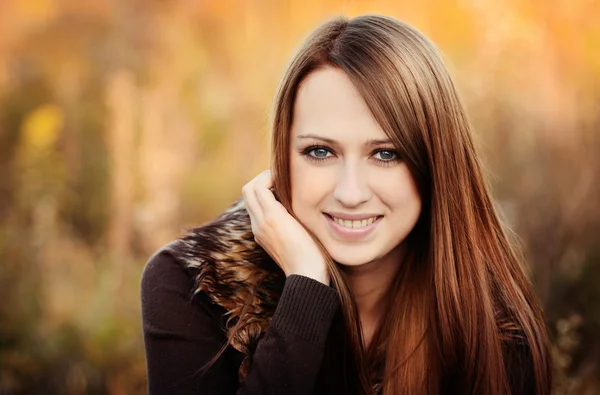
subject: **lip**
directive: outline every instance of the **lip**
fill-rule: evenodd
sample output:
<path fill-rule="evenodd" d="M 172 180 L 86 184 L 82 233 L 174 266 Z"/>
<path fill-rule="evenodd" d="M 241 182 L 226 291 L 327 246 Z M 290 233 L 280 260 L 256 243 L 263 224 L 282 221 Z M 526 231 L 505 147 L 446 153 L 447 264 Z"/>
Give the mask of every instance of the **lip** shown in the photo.
<path fill-rule="evenodd" d="M 342 226 L 333 220 L 330 215 L 333 215 L 341 219 L 346 219 L 351 220 L 347 214 L 345 218 L 333 214 L 322 214 L 325 216 L 330 228 L 336 234 L 340 237 L 347 239 L 358 239 L 363 238 L 374 231 L 382 220 L 383 216 L 379 215 L 371 215 L 371 217 L 378 217 L 372 224 L 359 228 L 347 228 Z M 355 217 L 357 218 L 354 220 L 365 219 L 365 215 L 360 215 Z"/>
<path fill-rule="evenodd" d="M 359 214 L 348 214 L 333 212 L 326 212 L 324 213 L 334 217 L 345 220 L 361 220 L 368 219 L 372 217 L 379 217 L 382 215 L 378 214 L 371 213 Z"/>

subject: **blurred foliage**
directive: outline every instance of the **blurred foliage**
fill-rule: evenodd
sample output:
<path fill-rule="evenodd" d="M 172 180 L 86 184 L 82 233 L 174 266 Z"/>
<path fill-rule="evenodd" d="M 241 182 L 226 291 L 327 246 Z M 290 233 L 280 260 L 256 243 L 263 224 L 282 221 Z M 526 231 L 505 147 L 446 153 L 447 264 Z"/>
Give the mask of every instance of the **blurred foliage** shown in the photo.
<path fill-rule="evenodd" d="M 554 345 L 557 369 L 556 394 L 600 394 L 600 208 L 600 3 L 583 0 L 510 0 L 506 1 L 434 0 L 411 2 L 367 0 L 107 1 L 5 0 L 0 3 L 0 301 L 0 394 L 141 394 L 147 391 L 139 309 L 139 277 L 145 260 L 163 244 L 177 236 L 182 229 L 211 218 L 238 196 L 243 183 L 268 166 L 268 117 L 277 83 L 290 57 L 307 33 L 326 18 L 341 14 L 384 13 L 406 21 L 427 34 L 441 48 L 475 126 L 500 211 L 524 245 L 531 275 L 543 304 Z"/>

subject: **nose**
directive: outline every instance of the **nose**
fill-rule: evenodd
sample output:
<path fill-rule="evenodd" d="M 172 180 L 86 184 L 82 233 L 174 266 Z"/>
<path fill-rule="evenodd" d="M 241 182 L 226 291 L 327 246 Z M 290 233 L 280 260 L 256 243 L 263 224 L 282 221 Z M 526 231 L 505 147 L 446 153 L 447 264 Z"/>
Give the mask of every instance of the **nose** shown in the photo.
<path fill-rule="evenodd" d="M 348 163 L 341 167 L 334 192 L 334 198 L 344 206 L 349 208 L 356 207 L 370 199 L 372 193 L 368 185 L 365 175 L 365 169 L 361 169 L 358 165 Z"/>

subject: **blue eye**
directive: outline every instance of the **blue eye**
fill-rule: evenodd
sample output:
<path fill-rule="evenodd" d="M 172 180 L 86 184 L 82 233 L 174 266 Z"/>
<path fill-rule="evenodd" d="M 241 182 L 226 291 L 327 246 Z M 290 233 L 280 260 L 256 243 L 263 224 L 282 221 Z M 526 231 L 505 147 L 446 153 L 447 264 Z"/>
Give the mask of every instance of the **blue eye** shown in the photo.
<path fill-rule="evenodd" d="M 335 154 L 329 147 L 315 145 L 314 146 L 310 146 L 301 151 L 301 154 L 310 160 L 317 161 L 324 161 L 336 156 Z M 371 154 L 373 159 L 383 165 L 392 165 L 400 160 L 398 152 L 393 149 L 380 149 L 375 151 Z"/>
<path fill-rule="evenodd" d="M 320 161 L 321 160 L 325 160 L 334 155 L 333 154 L 330 149 L 322 146 L 312 146 L 305 149 L 302 153 L 304 155 L 308 158 L 314 160 Z"/>
<path fill-rule="evenodd" d="M 393 150 L 380 150 L 374 155 L 379 155 L 379 158 L 375 158 L 378 160 L 385 161 L 393 161 L 397 159 L 398 157 L 398 153 Z"/>
<path fill-rule="evenodd" d="M 313 154 L 313 156 L 320 158 L 325 158 L 329 152 L 327 149 L 321 148 L 316 148 L 311 151 Z"/>

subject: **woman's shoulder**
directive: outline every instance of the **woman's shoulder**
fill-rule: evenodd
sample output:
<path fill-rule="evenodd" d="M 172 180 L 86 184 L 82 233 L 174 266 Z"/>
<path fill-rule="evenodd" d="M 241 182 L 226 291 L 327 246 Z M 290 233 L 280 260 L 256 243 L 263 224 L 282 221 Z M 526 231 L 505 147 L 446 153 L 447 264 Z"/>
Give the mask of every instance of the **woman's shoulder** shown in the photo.
<path fill-rule="evenodd" d="M 193 284 L 193 274 L 177 256 L 174 249 L 179 241 L 174 241 L 156 250 L 147 261 L 142 272 L 142 284 L 156 285 L 165 283 L 185 285 L 183 288 L 190 288 Z"/>
<path fill-rule="evenodd" d="M 205 292 L 196 292 L 194 273 L 182 263 L 168 245 L 156 251 L 148 260 L 141 275 L 141 305 L 142 325 L 147 361 L 150 393 L 171 394 L 177 388 L 177 393 L 197 393 L 201 389 L 214 393 L 221 387 L 235 387 L 237 375 L 234 363 L 240 364 L 243 356 L 229 349 L 225 355 L 216 366 L 206 377 L 198 373 L 205 363 L 218 354 L 227 337 L 224 324 L 227 319 L 225 311 L 220 305 L 214 304 Z"/>
<path fill-rule="evenodd" d="M 224 312 L 221 307 L 211 302 L 209 296 L 204 292 L 198 292 L 196 276 L 199 268 L 186 264 L 177 254 L 178 239 L 158 249 L 147 261 L 142 271 L 141 278 L 141 299 L 143 310 L 146 312 L 169 315 L 173 315 L 178 311 L 192 308 L 197 311 L 199 309 L 216 319 L 220 319 Z"/>
<path fill-rule="evenodd" d="M 181 290 L 185 290 L 190 298 L 195 293 L 200 293 L 198 283 L 201 278 L 210 276 L 216 277 L 217 268 L 225 261 L 229 261 L 232 257 L 230 252 L 222 246 L 224 236 L 219 236 L 219 232 L 227 234 L 223 229 L 215 229 L 214 222 L 206 225 L 190 229 L 180 237 L 164 245 L 154 252 L 147 261 L 142 272 L 142 285 L 148 284 L 151 288 L 157 284 L 175 286 Z M 212 277 L 211 281 L 218 281 Z"/>
<path fill-rule="evenodd" d="M 281 292 L 285 278 L 282 272 L 263 249 L 257 245 L 250 230 L 238 223 L 235 227 L 231 229 L 233 218 L 229 217 L 230 221 L 218 220 L 189 230 L 179 238 L 158 249 L 148 260 L 142 272 L 142 302 L 156 302 L 157 294 L 164 299 L 177 297 L 181 303 L 193 301 L 194 305 L 200 302 L 207 307 L 218 310 L 222 314 L 239 310 L 252 296 L 253 290 L 262 290 L 254 307 L 259 311 L 273 310 L 278 296 Z"/>

